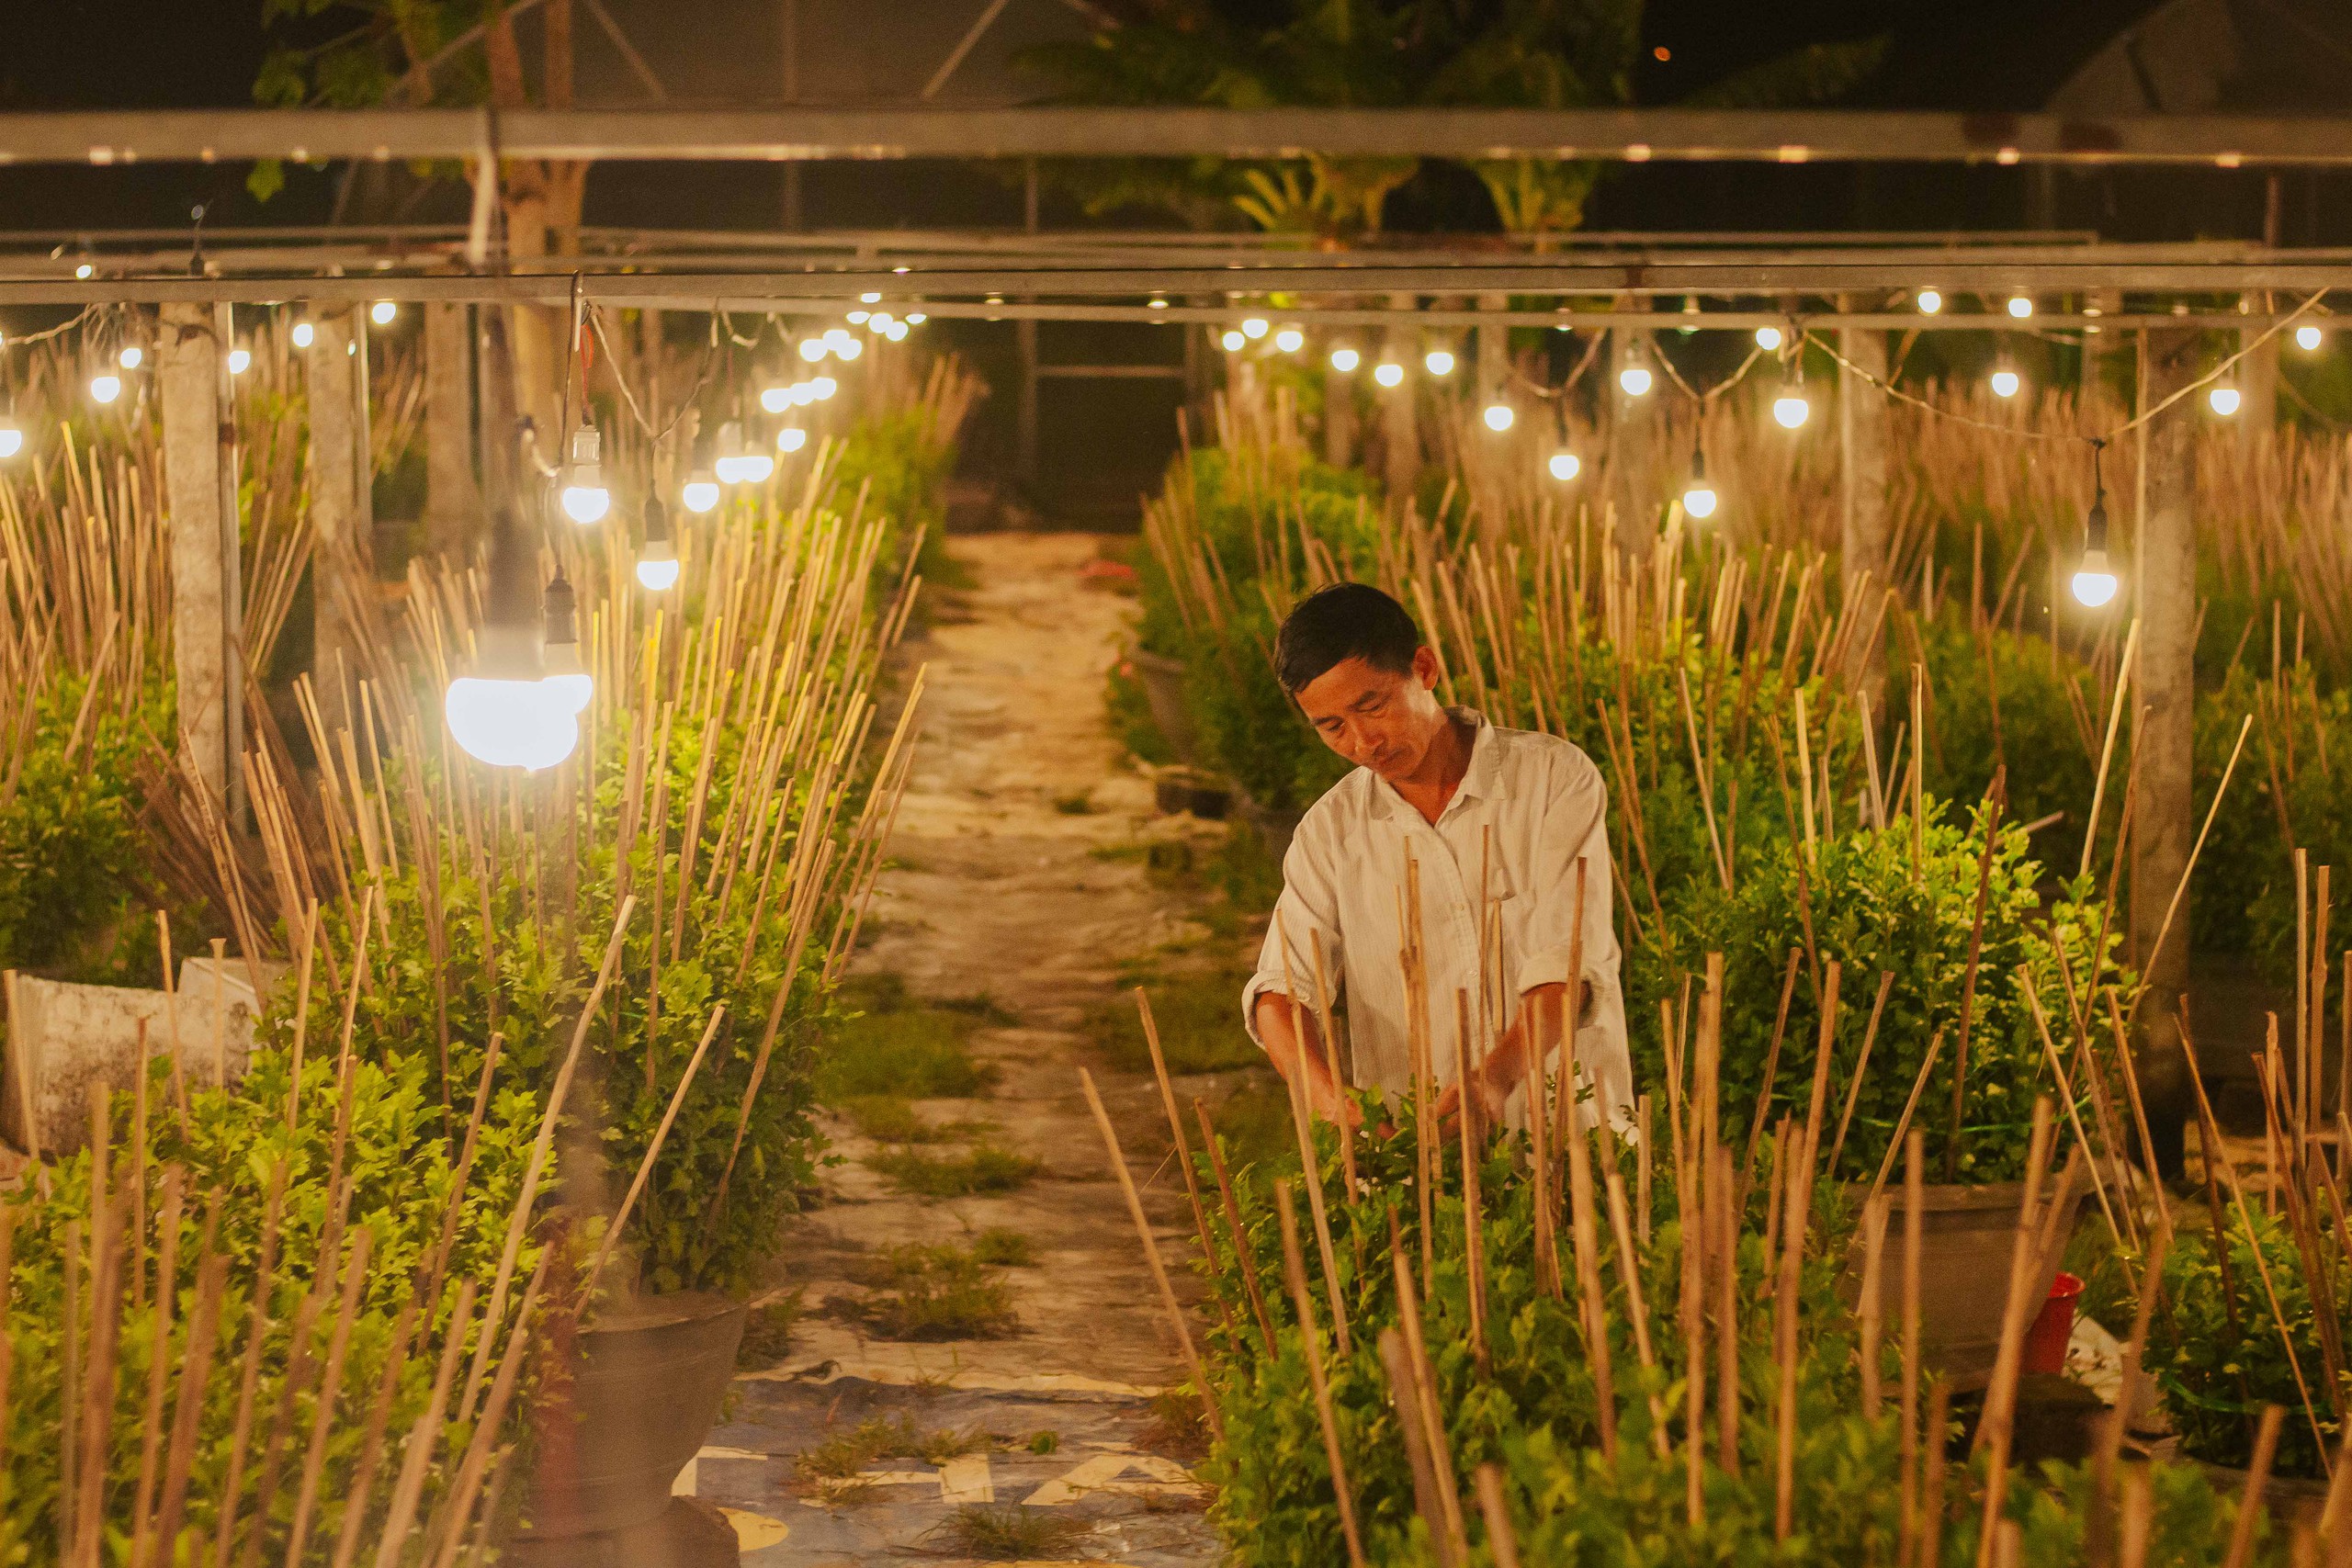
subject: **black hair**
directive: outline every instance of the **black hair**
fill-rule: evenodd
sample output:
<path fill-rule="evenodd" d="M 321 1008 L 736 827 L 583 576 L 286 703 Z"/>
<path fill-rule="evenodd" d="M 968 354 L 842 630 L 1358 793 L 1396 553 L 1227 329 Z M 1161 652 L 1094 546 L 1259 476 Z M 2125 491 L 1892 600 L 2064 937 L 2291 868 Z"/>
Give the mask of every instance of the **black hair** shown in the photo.
<path fill-rule="evenodd" d="M 1304 598 L 1284 620 L 1277 635 L 1273 656 L 1275 673 L 1285 691 L 1295 695 L 1327 671 L 1351 658 L 1361 658 L 1375 669 L 1396 675 L 1409 671 L 1422 638 L 1412 617 L 1397 601 L 1369 584 L 1344 581 L 1326 585 Z"/>

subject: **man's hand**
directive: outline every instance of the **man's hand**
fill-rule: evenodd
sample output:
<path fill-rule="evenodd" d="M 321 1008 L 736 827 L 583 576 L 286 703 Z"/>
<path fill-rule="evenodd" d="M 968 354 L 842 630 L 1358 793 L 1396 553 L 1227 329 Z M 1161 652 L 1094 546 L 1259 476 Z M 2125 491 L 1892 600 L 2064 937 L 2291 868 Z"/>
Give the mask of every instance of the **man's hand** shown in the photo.
<path fill-rule="evenodd" d="M 1302 1087 L 1310 1114 L 1354 1127 L 1361 1126 L 1362 1111 L 1336 1080 L 1325 1052 L 1316 1019 L 1281 993 L 1268 992 L 1259 995 L 1253 1010 L 1259 1036 L 1272 1065 L 1286 1081 Z"/>

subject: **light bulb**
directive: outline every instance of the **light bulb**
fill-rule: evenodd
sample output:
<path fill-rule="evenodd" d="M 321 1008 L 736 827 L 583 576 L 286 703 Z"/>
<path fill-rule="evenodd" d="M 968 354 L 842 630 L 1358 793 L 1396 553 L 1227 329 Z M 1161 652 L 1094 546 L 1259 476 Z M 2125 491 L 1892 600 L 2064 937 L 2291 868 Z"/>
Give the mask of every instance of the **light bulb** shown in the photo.
<path fill-rule="evenodd" d="M 2211 388 L 2208 393 L 2209 406 L 2215 414 L 2224 417 L 2233 416 L 2238 412 L 2242 402 L 2241 393 L 2234 386 L 2227 383 L 2219 383 Z"/>
<path fill-rule="evenodd" d="M 1246 338 L 1253 340 L 1264 337 L 1269 330 L 1269 322 L 1261 318 L 1253 317 L 1243 320 L 1240 330 Z"/>
<path fill-rule="evenodd" d="M 23 445 L 23 432 L 9 416 L 0 415 L 0 459 L 13 457 L 21 451 Z"/>
<path fill-rule="evenodd" d="M 1713 516 L 1717 510 L 1719 498 L 1713 487 L 1702 480 L 1697 480 L 1685 490 L 1682 499 L 1685 513 L 1695 519 L 1705 519 Z"/>
<path fill-rule="evenodd" d="M 120 349 L 118 355 L 119 362 L 124 369 L 136 369 L 143 361 L 143 349 L 138 344 L 127 344 Z"/>
<path fill-rule="evenodd" d="M 120 394 L 123 386 L 120 378 L 111 374 L 100 374 L 93 378 L 90 383 L 90 394 L 95 400 L 102 404 L 111 404 Z"/>
<path fill-rule="evenodd" d="M 315 338 L 315 325 L 311 321 L 306 320 L 296 322 L 291 331 L 290 340 L 294 347 L 305 349 L 311 347 Z"/>
<path fill-rule="evenodd" d="M 398 306 L 394 301 L 384 299 L 374 302 L 370 309 L 369 315 L 371 321 L 378 325 L 387 325 L 393 321 L 398 313 Z"/>
<path fill-rule="evenodd" d="M 600 522 L 610 508 L 610 491 L 600 484 L 589 485 L 576 480 L 563 488 L 560 498 L 563 511 L 574 523 L 585 526 Z"/>
<path fill-rule="evenodd" d="M 1424 356 L 1424 367 L 1431 376 L 1442 377 L 1451 373 L 1455 365 L 1455 356 L 1449 350 L 1439 348 L 1430 350 Z"/>
<path fill-rule="evenodd" d="M 251 355 L 249 350 L 241 346 L 232 349 L 227 357 L 227 368 L 232 376 L 242 375 L 250 367 Z"/>
<path fill-rule="evenodd" d="M 1681 311 L 1686 318 L 1697 318 L 1703 312 L 1696 296 L 1686 296 Z M 1698 328 L 1694 321 L 1689 321 L 1677 328 L 1679 333 L 1686 336 L 1696 332 Z M 1570 330 L 1564 325 L 1559 330 Z"/>
<path fill-rule="evenodd" d="M 2020 320 L 2029 319 L 2034 312 L 2034 304 L 2030 297 L 2023 294 L 2010 296 L 2007 302 L 2007 310 L 2010 317 Z"/>
<path fill-rule="evenodd" d="M 601 477 L 601 434 L 594 426 L 582 426 L 572 434 L 569 468 L 560 499 L 563 512 L 577 525 L 590 525 L 601 521 L 610 508 L 610 494 Z"/>
<path fill-rule="evenodd" d="M 665 592 L 674 586 L 680 575 L 680 564 L 673 556 L 657 559 L 649 553 L 639 559 L 635 569 L 637 577 L 641 585 L 650 591 Z"/>
<path fill-rule="evenodd" d="M 1148 308 L 1154 310 L 1165 310 L 1169 308 L 1169 301 L 1163 297 L 1155 296 L 1147 302 Z"/>
<path fill-rule="evenodd" d="M 1221 335 L 1219 340 L 1222 347 L 1228 352 L 1238 352 L 1243 348 L 1247 341 L 1242 333 L 1234 329 L 1227 329 Z"/>
<path fill-rule="evenodd" d="M 2296 328 L 2294 338 L 2297 347 L 2306 352 L 2317 352 L 2324 340 L 2322 329 L 2314 325 L 2305 324 Z"/>
<path fill-rule="evenodd" d="M 1514 411 L 1508 403 L 1498 401 L 1487 406 L 1483 412 L 1483 421 L 1490 430 L 1498 434 L 1509 431 L 1512 426 L 1515 417 Z"/>
<path fill-rule="evenodd" d="M 492 765 L 539 770 L 559 764 L 575 750 L 579 738 L 578 712 L 569 706 L 574 692 L 569 687 L 552 687 L 542 679 L 468 677 L 452 680 L 445 699 L 445 715 L 453 737 L 469 754 Z"/>
<path fill-rule="evenodd" d="M 2078 602 L 2090 609 L 2102 607 L 2113 600 L 2119 589 L 2119 579 L 2112 570 L 2104 549 L 2093 549 L 2086 551 L 2071 580 L 2072 592 Z"/>
<path fill-rule="evenodd" d="M 834 351 L 840 358 L 845 361 L 854 361 L 861 355 L 864 350 L 864 344 L 856 340 L 848 338 L 844 334 L 844 339 L 834 345 Z"/>
<path fill-rule="evenodd" d="M 804 361 L 814 363 L 821 361 L 828 354 L 828 346 L 822 339 L 811 337 L 802 339 L 797 345 L 797 352 Z"/>
<path fill-rule="evenodd" d="M 893 321 L 885 331 L 885 334 L 890 342 L 902 342 L 909 334 L 910 329 L 904 321 Z"/>
<path fill-rule="evenodd" d="M 807 444 L 807 431 L 799 427 L 787 425 L 779 429 L 776 434 L 775 444 L 778 450 L 786 453 L 800 451 Z"/>
<path fill-rule="evenodd" d="M 744 467 L 744 437 L 740 421 L 729 420 L 722 423 L 717 438 L 713 471 L 719 483 L 730 485 L 746 482 L 748 476 Z"/>
<path fill-rule="evenodd" d="M 756 484 L 764 482 L 773 476 L 775 467 L 775 457 L 763 452 L 752 451 L 741 455 L 736 460 L 737 483 Z"/>
<path fill-rule="evenodd" d="M 1769 351 L 1777 350 L 1783 343 L 1783 335 L 1780 327 L 1770 325 L 1757 327 L 1754 333 L 1754 340 L 1758 347 Z"/>
<path fill-rule="evenodd" d="M 1294 327 L 1284 327 L 1275 333 L 1274 340 L 1275 345 L 1282 353 L 1296 354 L 1304 345 L 1304 333 Z"/>
<path fill-rule="evenodd" d="M 870 320 L 870 313 L 863 310 L 848 311 L 846 319 L 851 324 L 865 324 Z"/>
<path fill-rule="evenodd" d="M 1385 360 L 1376 367 L 1374 372 L 1374 378 L 1381 387 L 1393 389 L 1401 385 L 1405 378 L 1405 372 L 1402 366 L 1393 361 Z"/>
<path fill-rule="evenodd" d="M 1943 297 L 1939 290 L 1932 288 L 1922 288 L 1915 295 L 1915 302 L 1918 310 L 1924 314 L 1936 314 L 1941 310 L 1944 301 Z"/>
<path fill-rule="evenodd" d="M 1329 356 L 1329 365 L 1335 370 L 1343 374 L 1354 372 L 1360 363 L 1360 354 L 1354 347 L 1343 345 L 1333 350 Z"/>
<path fill-rule="evenodd" d="M 1990 378 L 1990 387 L 1995 395 L 2003 399 L 2012 398 L 2018 392 L 2021 383 L 2018 374 L 2013 369 L 2004 367 L 1995 369 Z"/>
<path fill-rule="evenodd" d="M 920 311 L 910 311 L 902 319 L 909 326 L 919 325 L 924 322 L 927 319 L 927 313 Z"/>
<path fill-rule="evenodd" d="M 91 277 L 94 274 L 94 266 L 88 263 L 83 263 L 77 265 L 74 276 L 77 279 L 85 280 Z"/>
<path fill-rule="evenodd" d="M 1775 399 L 1772 408 L 1773 416 L 1778 423 L 1786 429 L 1794 430 L 1804 425 L 1809 417 L 1809 402 L 1802 392 L 1792 389 L 1784 391 Z"/>
<path fill-rule="evenodd" d="M 1627 396 L 1636 397 L 1645 396 L 1652 390 L 1653 381 L 1652 373 L 1645 367 L 1637 364 L 1625 367 L 1620 371 L 1619 378 L 1621 388 Z"/>
<path fill-rule="evenodd" d="M 879 332 L 887 334 L 891 327 L 896 324 L 895 318 L 888 311 L 875 311 L 867 319 L 867 324 L 870 331 Z"/>
<path fill-rule="evenodd" d="M 636 574 L 641 585 L 653 592 L 665 592 L 675 585 L 681 570 L 672 540 L 667 510 L 656 498 L 649 497 L 644 511 L 646 538 L 636 563 Z"/>
<path fill-rule="evenodd" d="M 1580 472 L 1581 465 L 1579 457 L 1573 452 L 1563 451 L 1553 455 L 1548 461 L 1548 471 L 1556 481 L 1566 482 L 1575 479 Z"/>
<path fill-rule="evenodd" d="M 832 328 L 826 331 L 821 339 L 824 347 L 836 355 L 845 355 L 846 350 L 856 345 L 856 340 L 843 328 Z"/>
<path fill-rule="evenodd" d="M 696 469 L 682 486 L 681 502 L 689 511 L 699 514 L 710 513 L 718 504 L 720 497 L 720 487 L 707 470 Z"/>
<path fill-rule="evenodd" d="M 770 413 L 782 413 L 797 400 L 792 388 L 779 385 L 774 385 L 763 389 L 760 395 L 760 402 L 763 411 Z"/>
<path fill-rule="evenodd" d="M 815 400 L 820 400 L 831 398 L 839 390 L 839 382 L 833 378 L 820 376 L 813 379 L 808 385 L 810 395 Z"/>
<path fill-rule="evenodd" d="M 869 291 L 861 294 L 860 299 L 861 303 L 869 305 L 878 303 L 881 298 L 880 293 Z"/>

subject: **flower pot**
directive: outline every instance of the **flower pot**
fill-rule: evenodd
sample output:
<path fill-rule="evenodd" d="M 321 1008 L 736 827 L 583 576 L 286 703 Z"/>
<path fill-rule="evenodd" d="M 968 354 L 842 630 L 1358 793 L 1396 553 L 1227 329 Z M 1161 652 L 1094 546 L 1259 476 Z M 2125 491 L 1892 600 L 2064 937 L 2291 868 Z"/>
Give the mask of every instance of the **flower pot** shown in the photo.
<path fill-rule="evenodd" d="M 1188 813 L 1203 820 L 1223 820 L 1228 813 L 1233 790 L 1223 779 L 1198 769 L 1180 766 L 1161 770 L 1154 775 L 1155 809 L 1168 815 Z"/>
<path fill-rule="evenodd" d="M 1196 766 L 1200 760 L 1197 734 L 1183 700 L 1184 666 L 1181 660 L 1136 649 L 1128 658 L 1142 685 L 1152 716 L 1180 763 Z"/>
<path fill-rule="evenodd" d="M 707 1512 L 670 1495 L 674 1478 L 699 1450 L 720 1413 L 746 1318 L 746 1303 L 718 1295 L 688 1293 L 620 1303 L 579 1330 L 571 1376 L 535 1415 L 537 1440 L 518 1535 L 507 1545 L 507 1560 L 529 1565 L 612 1562 L 657 1568 L 690 1568 L 733 1563 L 737 1557 L 731 1529 L 719 1540 Z"/>
<path fill-rule="evenodd" d="M 2263 1504 L 2271 1519 L 2274 1531 L 2281 1531 L 2300 1522 L 2316 1529 L 2325 1508 L 2330 1483 L 2322 1479 L 2271 1474 L 2266 1481 Z M 2216 1491 L 2233 1499 L 2242 1498 L 2249 1473 L 2246 1470 L 2199 1461 L 2199 1466 L 2209 1476 Z M 2290 1414 L 2289 1420 L 2300 1419 L 2300 1414 Z"/>
<path fill-rule="evenodd" d="M 1956 1391 L 1982 1387 L 1988 1382 L 1997 1355 L 2006 1302 L 2005 1293 L 2024 1189 L 2018 1182 L 1977 1186 L 1932 1184 L 1924 1187 L 1921 1218 L 1921 1341 L 1923 1360 L 1945 1375 Z M 1891 1201 L 1883 1259 L 1884 1319 L 1890 1339 L 1900 1334 L 1905 1198 L 1900 1183 L 1891 1181 L 1886 1190 Z M 2082 1201 L 2077 1190 L 2057 1220 L 2058 1243 L 2040 1277 L 2025 1281 L 2030 1299 L 2039 1306 L 2049 1299 L 2065 1238 L 2071 1235 Z M 1849 1292 L 1859 1293 L 1862 1250 L 1857 1235 L 1847 1280 Z M 2039 1226 L 2052 1200 L 2045 1197 L 2033 1220 Z M 1850 1190 L 1857 1211 L 1866 1190 L 1858 1186 Z"/>

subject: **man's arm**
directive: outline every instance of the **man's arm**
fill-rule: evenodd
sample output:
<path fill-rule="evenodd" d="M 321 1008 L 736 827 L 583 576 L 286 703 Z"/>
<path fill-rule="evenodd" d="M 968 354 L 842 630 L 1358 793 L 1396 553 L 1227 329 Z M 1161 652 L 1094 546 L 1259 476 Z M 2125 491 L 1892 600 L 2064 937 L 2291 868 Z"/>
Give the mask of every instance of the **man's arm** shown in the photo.
<path fill-rule="evenodd" d="M 1526 1083 L 1528 1054 L 1534 1045 L 1529 1035 L 1532 1028 L 1547 1059 L 1555 1055 L 1565 1036 L 1563 1013 L 1568 987 L 1563 982 L 1535 986 L 1521 997 L 1520 1008 L 1497 1045 L 1474 1072 L 1482 1114 L 1491 1121 L 1501 1119 L 1509 1096 Z M 1459 1100 L 1457 1088 L 1449 1085 L 1436 1102 L 1439 1114 L 1451 1117 Z M 1578 1019 L 1589 1014 L 1592 998 L 1589 981 L 1579 982 Z"/>
<path fill-rule="evenodd" d="M 1257 1035 L 1269 1058 L 1286 1082 L 1302 1085 L 1310 1113 L 1334 1122 L 1343 1114 L 1352 1125 L 1360 1120 L 1360 1112 L 1337 1082 L 1316 1016 L 1281 993 L 1269 991 L 1256 997 L 1253 1019 Z"/>

